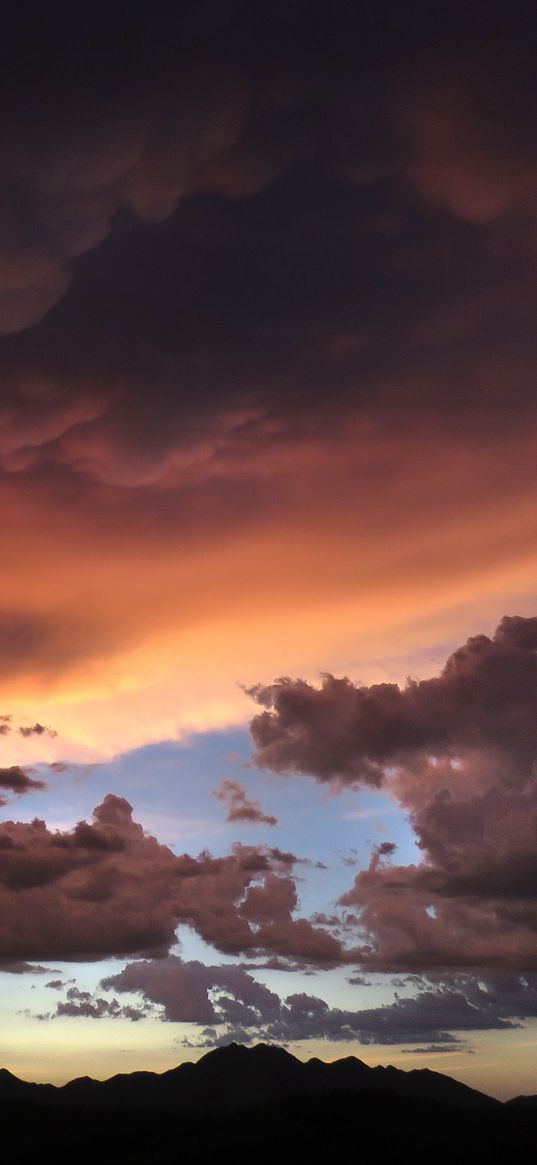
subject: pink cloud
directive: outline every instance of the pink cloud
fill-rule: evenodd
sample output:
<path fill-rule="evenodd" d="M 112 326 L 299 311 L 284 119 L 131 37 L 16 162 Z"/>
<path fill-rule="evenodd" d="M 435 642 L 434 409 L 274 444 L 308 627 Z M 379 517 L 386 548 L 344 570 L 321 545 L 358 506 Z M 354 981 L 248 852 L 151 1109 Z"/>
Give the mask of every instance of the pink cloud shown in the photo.
<path fill-rule="evenodd" d="M 266 709 L 251 722 L 257 762 L 278 772 L 302 772 L 337 785 L 384 784 L 407 813 L 424 858 L 418 865 L 394 865 L 395 844 L 386 841 L 376 848 L 368 869 L 358 872 L 353 887 L 339 899 L 340 906 L 358 908 L 347 924 L 363 944 L 361 963 L 385 969 L 470 966 L 537 968 L 537 866 L 534 843 L 537 830 L 537 619 L 506 616 L 492 638 L 477 635 L 452 654 L 438 677 L 400 687 L 390 683 L 358 688 L 349 681 L 326 677 L 320 690 L 302 681 L 281 680 L 251 693 Z"/>
<path fill-rule="evenodd" d="M 259 802 L 249 799 L 245 789 L 237 780 L 223 779 L 217 789 L 213 791 L 214 796 L 228 806 L 228 811 L 226 819 L 229 822 L 239 822 L 255 824 L 266 824 L 270 826 L 275 826 L 279 820 L 275 816 L 264 814 Z"/>
<path fill-rule="evenodd" d="M 32 772 L 18 766 L 11 766 L 6 768 L 0 768 L 0 790 L 5 790 L 18 795 L 23 795 L 34 790 L 42 790 L 47 787 L 46 783 L 41 780 L 33 778 L 30 774 Z M 0 791 L 0 806 L 5 805 L 7 801 Z"/>
<path fill-rule="evenodd" d="M 132 820 L 132 807 L 122 798 L 109 794 L 95 810 L 92 822 L 81 821 L 69 832 L 52 832 L 38 818 L 30 823 L 0 822 L 0 958 L 7 961 L 42 959 L 97 959 L 113 954 L 142 953 L 163 956 L 176 940 L 176 928 L 181 922 L 190 925 L 206 940 L 227 953 L 273 953 L 311 961 L 336 963 L 346 957 L 340 943 L 305 919 L 292 917 L 298 902 L 289 873 L 295 857 L 270 847 L 234 846 L 231 854 L 217 859 L 204 852 L 196 858 L 187 855 L 177 856 Z"/>

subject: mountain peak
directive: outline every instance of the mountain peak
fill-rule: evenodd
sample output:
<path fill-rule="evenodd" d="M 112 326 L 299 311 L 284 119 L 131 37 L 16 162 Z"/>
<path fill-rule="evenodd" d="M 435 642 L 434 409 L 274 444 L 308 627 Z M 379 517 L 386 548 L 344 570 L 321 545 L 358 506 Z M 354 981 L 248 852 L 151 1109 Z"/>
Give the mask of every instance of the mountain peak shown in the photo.
<path fill-rule="evenodd" d="M 21 1081 L 6 1069 L 0 1069 L 0 1102 L 15 1099 L 59 1107 L 110 1110 L 155 1110 L 201 1112 L 234 1112 L 299 1096 L 320 1097 L 332 1093 L 389 1092 L 407 1100 L 441 1103 L 457 1108 L 486 1109 L 501 1107 L 498 1102 L 447 1076 L 425 1069 L 406 1072 L 392 1066 L 371 1068 L 353 1055 L 328 1063 L 314 1057 L 305 1064 L 281 1046 L 261 1042 L 250 1047 L 232 1042 L 208 1052 L 195 1063 L 187 1063 L 161 1074 L 142 1072 L 118 1075 L 107 1081 L 97 1081 L 82 1077 L 60 1088 Z"/>

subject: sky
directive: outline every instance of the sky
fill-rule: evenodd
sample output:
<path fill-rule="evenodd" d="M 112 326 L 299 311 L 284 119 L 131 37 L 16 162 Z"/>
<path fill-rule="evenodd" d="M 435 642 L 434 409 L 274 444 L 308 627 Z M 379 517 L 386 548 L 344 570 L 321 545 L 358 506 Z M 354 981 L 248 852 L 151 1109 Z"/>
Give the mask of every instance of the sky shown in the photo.
<path fill-rule="evenodd" d="M 189 0 L 172 10 L 90 8 L 55 21 L 50 12 L 12 14 L 0 51 L 0 497 L 2 529 L 0 608 L 0 1064 L 26 1079 L 54 1081 L 145 1068 L 161 1071 L 230 1041 L 281 1043 L 302 1058 L 356 1055 L 368 1063 L 435 1068 L 502 1098 L 537 1091 L 537 521 L 535 364 L 537 141 L 533 14 L 528 4 L 379 4 Z"/>

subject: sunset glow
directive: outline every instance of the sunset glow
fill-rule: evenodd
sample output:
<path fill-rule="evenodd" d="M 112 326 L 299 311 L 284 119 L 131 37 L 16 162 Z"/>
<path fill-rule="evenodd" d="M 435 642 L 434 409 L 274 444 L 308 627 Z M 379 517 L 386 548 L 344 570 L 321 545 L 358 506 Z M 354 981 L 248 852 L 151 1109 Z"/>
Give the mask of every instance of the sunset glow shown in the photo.
<path fill-rule="evenodd" d="M 442 15 L 417 2 L 367 13 L 352 3 L 250 6 L 202 1 L 159 19 L 146 5 L 140 15 L 85 16 L 80 28 L 14 25 L 2 76 L 0 248 L 0 504 L 3 524 L 0 626 L 0 971 L 3 986 L 1 1067 L 40 1082 L 169 1067 L 227 1042 L 284 1044 L 302 1059 L 357 1055 L 367 1063 L 434 1068 L 499 1097 L 537 1092 L 537 475 L 535 371 L 535 74 L 527 20 L 492 4 L 486 20 L 455 3 Z"/>

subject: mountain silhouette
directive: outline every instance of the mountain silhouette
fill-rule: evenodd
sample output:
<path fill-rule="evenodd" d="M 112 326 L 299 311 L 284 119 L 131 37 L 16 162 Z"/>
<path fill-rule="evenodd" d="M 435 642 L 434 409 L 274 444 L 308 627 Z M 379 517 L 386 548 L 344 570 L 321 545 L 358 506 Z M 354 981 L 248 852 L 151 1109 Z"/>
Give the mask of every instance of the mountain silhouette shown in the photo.
<path fill-rule="evenodd" d="M 281 1047 L 259 1044 L 249 1048 L 232 1043 L 205 1054 L 197 1063 L 187 1062 L 161 1074 L 144 1072 L 117 1075 L 103 1082 L 82 1076 L 62 1086 L 26 1083 L 5 1070 L 0 1070 L 0 1101 L 21 1101 L 47 1107 L 112 1110 L 139 1110 L 232 1112 L 297 1096 L 316 1097 L 331 1093 L 388 1092 L 409 1099 L 440 1102 L 463 1109 L 488 1110 L 501 1106 L 498 1101 L 447 1076 L 425 1069 L 406 1072 L 392 1067 L 370 1067 L 352 1055 L 328 1064 L 316 1058 L 303 1063 Z"/>
<path fill-rule="evenodd" d="M 11 1165 L 31 1165 L 49 1158 L 58 1165 L 148 1165 L 189 1160 L 205 1165 L 229 1155 L 234 1165 L 325 1165 L 334 1162 L 372 1160 L 377 1165 L 473 1165 L 482 1161 L 532 1160 L 537 1153 L 537 1110 L 531 1103 L 502 1103 L 444 1075 L 427 1069 L 404 1072 L 394 1067 L 371 1068 L 352 1055 L 329 1064 L 315 1058 L 303 1063 L 280 1047 L 260 1044 L 250 1048 L 232 1044 L 205 1054 L 197 1063 L 185 1063 L 164 1073 L 136 1072 L 98 1081 L 84 1076 L 61 1087 L 23 1082 L 6 1070 L 0 1070 L 0 1111 L 4 1156 Z"/>

